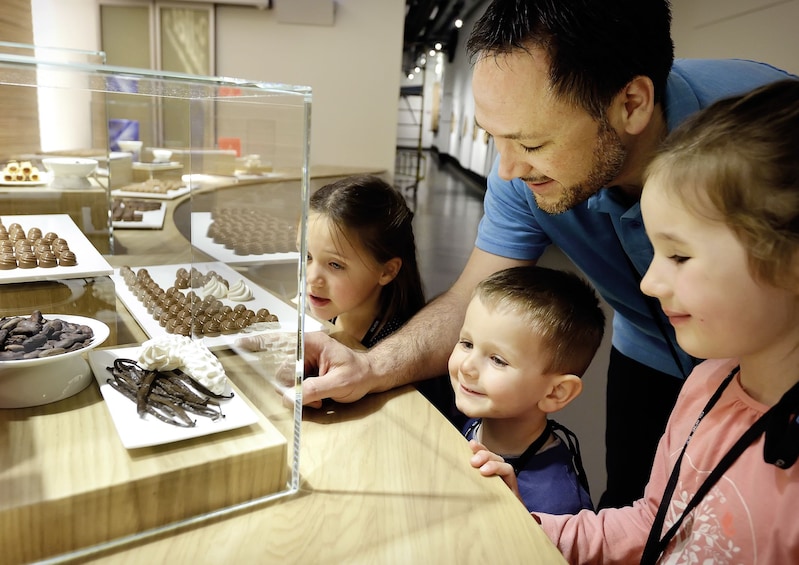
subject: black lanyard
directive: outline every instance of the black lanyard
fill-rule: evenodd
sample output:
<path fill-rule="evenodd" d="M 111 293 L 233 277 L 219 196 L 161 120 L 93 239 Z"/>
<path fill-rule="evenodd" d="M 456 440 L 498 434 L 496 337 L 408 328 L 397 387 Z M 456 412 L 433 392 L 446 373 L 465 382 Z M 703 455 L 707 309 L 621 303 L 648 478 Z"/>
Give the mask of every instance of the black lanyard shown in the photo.
<path fill-rule="evenodd" d="M 529 461 L 545 444 L 551 435 L 553 428 L 551 420 L 547 420 L 546 426 L 538 438 L 535 439 L 522 454 L 517 457 L 513 457 L 505 458 L 506 462 L 511 464 L 517 477 L 524 468 L 525 468 Z"/>
<path fill-rule="evenodd" d="M 373 322 L 361 341 L 361 343 L 367 346 L 370 342 L 375 336 L 382 320 L 378 317 Z"/>
<path fill-rule="evenodd" d="M 708 402 L 693 426 L 677 460 L 666 487 L 644 549 L 641 561 L 641 565 L 652 565 L 656 563 L 680 527 L 684 519 L 699 503 L 719 479 L 731 466 L 735 461 L 765 430 L 773 413 L 780 407 L 781 403 L 777 403 L 758 419 L 739 439 L 723 457 L 701 485 L 688 503 L 680 516 L 661 539 L 660 535 L 665 521 L 665 517 L 678 480 L 681 463 L 688 445 L 695 431 L 704 417 L 718 401 L 721 395 L 740 368 L 736 366 L 720 385 Z"/>
<path fill-rule="evenodd" d="M 360 341 L 363 345 L 367 345 L 374 338 L 379 326 L 381 322 L 381 318 L 378 317 L 374 320 L 361 341 Z M 335 317 L 327 321 L 333 324 L 335 324 L 337 317 Z"/>
<path fill-rule="evenodd" d="M 503 459 L 513 467 L 516 476 L 525 469 L 531 458 L 540 451 L 553 434 L 565 443 L 572 456 L 572 463 L 578 479 L 585 491 L 590 494 L 589 485 L 583 465 L 578 441 L 576 435 L 564 426 L 553 420 L 548 419 L 544 431 L 528 447 L 519 457 L 507 457 Z M 463 434 L 468 438 L 475 438 L 476 431 L 482 420 L 477 418 Z M 556 433 L 562 431 L 563 437 Z"/>

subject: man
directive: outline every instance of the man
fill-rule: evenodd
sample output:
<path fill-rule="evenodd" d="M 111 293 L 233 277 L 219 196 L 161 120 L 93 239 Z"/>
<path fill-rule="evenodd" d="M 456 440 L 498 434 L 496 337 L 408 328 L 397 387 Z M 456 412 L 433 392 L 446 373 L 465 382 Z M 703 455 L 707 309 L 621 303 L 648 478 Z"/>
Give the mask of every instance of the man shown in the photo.
<path fill-rule="evenodd" d="M 388 340 L 366 353 L 354 353 L 322 336 L 307 336 L 306 365 L 318 367 L 321 378 L 304 381 L 304 402 L 312 404 L 329 397 L 342 402 L 354 401 L 368 394 L 443 374 L 472 290 L 478 281 L 505 267 L 534 264 L 549 244 L 555 244 L 583 271 L 614 310 L 612 349 L 608 377 L 606 439 L 607 488 L 598 506 L 625 506 L 641 496 L 658 441 L 685 376 L 690 372 L 695 361 L 680 350 L 659 307 L 646 299 L 637 286 L 653 255 L 645 234 L 638 204 L 644 171 L 652 152 L 673 126 L 712 101 L 788 76 L 781 71 L 759 63 L 744 61 L 674 61 L 668 0 L 562 0 L 494 0 L 475 26 L 466 47 L 475 62 L 472 81 L 476 123 L 492 136 L 499 154 L 488 179 L 484 213 L 474 250 L 458 280 Z"/>

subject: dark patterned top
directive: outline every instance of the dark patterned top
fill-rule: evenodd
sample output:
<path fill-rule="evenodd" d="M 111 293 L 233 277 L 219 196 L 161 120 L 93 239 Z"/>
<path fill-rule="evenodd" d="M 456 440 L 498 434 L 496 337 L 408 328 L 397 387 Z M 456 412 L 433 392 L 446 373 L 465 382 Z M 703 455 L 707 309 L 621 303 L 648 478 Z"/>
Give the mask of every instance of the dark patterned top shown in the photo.
<path fill-rule="evenodd" d="M 395 317 L 387 322 L 377 334 L 373 336 L 368 335 L 372 332 L 367 332 L 367 334 L 361 342 L 365 347 L 370 348 L 375 345 L 380 341 L 388 336 L 401 327 L 404 322 Z"/>
<path fill-rule="evenodd" d="M 380 318 L 375 319 L 367 332 L 361 342 L 366 348 L 370 348 L 378 343 L 378 342 L 387 337 L 402 326 L 405 320 L 398 317 L 395 317 L 387 322 L 376 334 L 373 330 L 380 322 Z M 337 318 L 333 318 L 328 322 L 335 324 Z"/>

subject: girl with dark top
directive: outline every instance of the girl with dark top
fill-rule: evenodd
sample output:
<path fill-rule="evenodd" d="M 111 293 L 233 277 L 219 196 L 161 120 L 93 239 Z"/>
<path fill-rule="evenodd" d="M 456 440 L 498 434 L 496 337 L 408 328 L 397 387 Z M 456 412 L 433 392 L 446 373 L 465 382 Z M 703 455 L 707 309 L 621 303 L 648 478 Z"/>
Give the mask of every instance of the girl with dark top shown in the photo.
<path fill-rule="evenodd" d="M 425 301 L 417 260 L 412 223 L 413 214 L 400 193 L 380 178 L 372 175 L 356 175 L 328 184 L 317 191 L 310 197 L 308 222 L 307 301 L 311 313 L 318 318 L 331 321 L 335 326 L 334 337 L 368 348 L 395 331 L 424 305 Z"/>

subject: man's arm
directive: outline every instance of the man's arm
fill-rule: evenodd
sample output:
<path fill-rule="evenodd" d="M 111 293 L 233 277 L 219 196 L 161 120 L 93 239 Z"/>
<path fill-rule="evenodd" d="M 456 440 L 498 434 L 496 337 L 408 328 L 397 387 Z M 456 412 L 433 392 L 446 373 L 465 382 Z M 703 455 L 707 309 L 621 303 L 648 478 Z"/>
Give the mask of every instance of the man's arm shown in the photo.
<path fill-rule="evenodd" d="M 355 352 L 324 336 L 308 334 L 306 338 L 306 368 L 317 367 L 320 377 L 305 380 L 303 384 L 304 402 L 309 405 L 328 397 L 341 402 L 356 401 L 368 393 L 384 391 L 406 384 L 445 374 L 447 370 L 447 361 L 457 339 L 472 291 L 479 281 L 498 270 L 514 266 L 534 263 L 514 260 L 487 253 L 475 248 L 460 276 L 453 286 L 422 309 L 399 330 L 366 352 Z"/>

